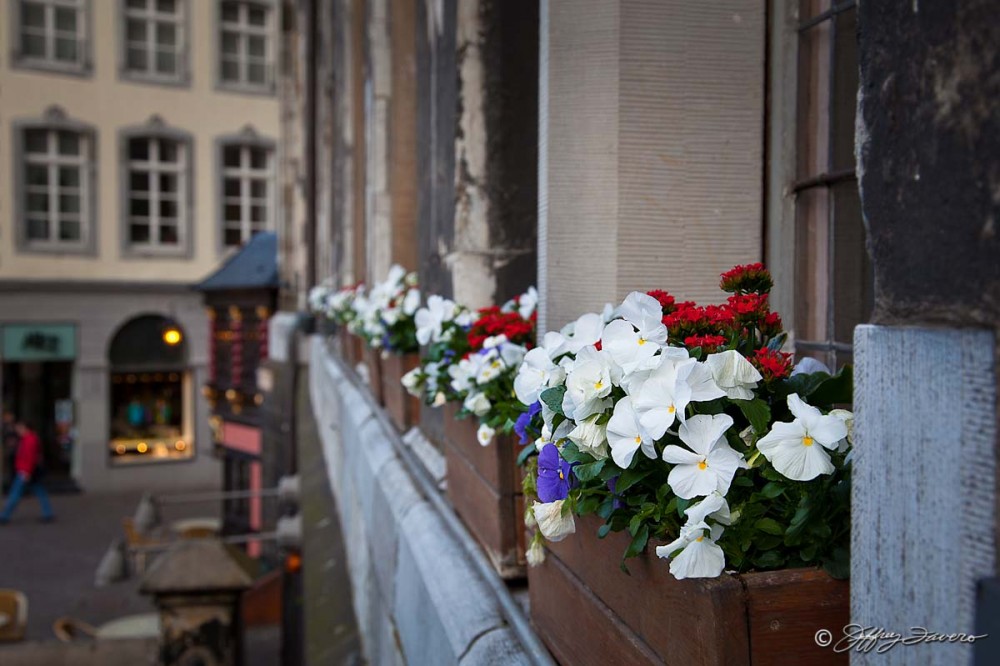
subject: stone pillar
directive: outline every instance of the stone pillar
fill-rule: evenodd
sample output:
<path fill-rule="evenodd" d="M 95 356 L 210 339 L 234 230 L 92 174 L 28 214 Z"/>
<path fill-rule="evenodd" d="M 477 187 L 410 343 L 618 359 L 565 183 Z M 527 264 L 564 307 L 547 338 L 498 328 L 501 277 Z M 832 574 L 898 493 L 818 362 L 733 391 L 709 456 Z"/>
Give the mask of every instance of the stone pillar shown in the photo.
<path fill-rule="evenodd" d="M 856 329 L 856 430 L 852 533 L 852 621 L 905 634 L 916 625 L 939 633 L 976 633 L 976 583 L 996 572 L 997 441 L 996 331 L 1000 318 L 1000 243 L 995 232 L 1000 203 L 1000 121 L 995 110 L 1000 88 L 996 65 L 1000 46 L 1000 24 L 990 0 L 858 4 L 860 75 L 857 129 L 858 176 L 876 284 L 875 324 Z M 853 664 L 970 664 L 973 645 L 939 643 L 852 655 Z"/>
<path fill-rule="evenodd" d="M 721 299 L 716 286 L 719 274 L 733 265 L 761 258 L 765 4 L 743 0 L 696 3 L 672 0 L 542 0 L 539 142 L 539 279 L 541 296 L 540 327 L 550 330 L 637 289 L 664 288 L 682 298 L 708 302 Z"/>

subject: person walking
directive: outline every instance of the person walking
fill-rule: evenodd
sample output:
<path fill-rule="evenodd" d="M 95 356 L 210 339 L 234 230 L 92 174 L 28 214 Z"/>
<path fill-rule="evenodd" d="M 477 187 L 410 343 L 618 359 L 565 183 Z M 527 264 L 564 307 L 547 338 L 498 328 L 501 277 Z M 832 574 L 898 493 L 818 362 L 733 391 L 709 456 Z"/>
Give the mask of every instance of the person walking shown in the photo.
<path fill-rule="evenodd" d="M 43 522 L 50 522 L 55 519 L 48 495 L 39 477 L 42 461 L 41 443 L 37 434 L 22 421 L 17 421 L 14 426 L 19 439 L 14 463 L 15 476 L 6 502 L 0 512 L 0 525 L 8 523 L 12 513 L 19 503 L 26 490 L 31 490 L 38 499 L 41 507 Z"/>
<path fill-rule="evenodd" d="M 2 431 L 3 475 L 2 490 L 4 494 L 8 494 L 16 476 L 16 472 L 14 468 L 15 458 L 19 438 L 15 429 L 15 416 L 10 410 L 4 409 L 3 414 Z"/>

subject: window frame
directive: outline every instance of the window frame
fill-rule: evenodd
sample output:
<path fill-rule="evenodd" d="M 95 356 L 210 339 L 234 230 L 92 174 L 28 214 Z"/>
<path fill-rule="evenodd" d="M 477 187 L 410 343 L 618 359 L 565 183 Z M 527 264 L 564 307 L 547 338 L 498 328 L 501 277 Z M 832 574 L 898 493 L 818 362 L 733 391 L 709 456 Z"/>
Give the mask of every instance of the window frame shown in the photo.
<path fill-rule="evenodd" d="M 153 116 L 146 124 L 121 129 L 118 133 L 119 149 L 119 230 L 121 237 L 121 252 L 123 258 L 143 258 L 188 259 L 193 256 L 194 238 L 194 214 L 195 208 L 194 173 L 195 167 L 194 138 L 192 134 L 181 129 L 169 126 L 158 116 Z M 130 178 L 132 161 L 129 152 L 130 141 L 137 138 L 174 140 L 180 143 L 185 162 L 178 171 L 178 185 L 184 189 L 183 196 L 178 194 L 178 222 L 177 229 L 179 241 L 176 247 L 153 244 L 138 245 L 130 241 L 130 215 L 131 185 Z M 151 236 L 154 231 L 151 223 Z"/>
<path fill-rule="evenodd" d="M 279 33 L 279 3 L 275 0 L 215 0 L 214 35 L 214 59 L 215 87 L 221 91 L 259 95 L 274 96 L 277 92 L 277 69 L 280 54 Z M 222 56 L 223 41 L 222 36 L 223 29 L 222 6 L 224 2 L 237 2 L 243 5 L 257 4 L 266 10 L 266 26 L 260 31 L 265 39 L 265 82 L 261 84 L 250 83 L 243 77 L 238 81 L 227 80 L 223 77 Z M 240 31 L 241 43 L 245 43 L 247 31 Z M 246 60 L 240 60 L 239 64 L 242 71 L 246 66 Z M 245 58 L 247 54 L 243 53 L 241 57 Z"/>
<path fill-rule="evenodd" d="M 13 202 L 16 252 L 27 254 L 48 254 L 96 256 L 98 234 L 98 182 L 97 165 L 98 137 L 96 128 L 89 124 L 69 118 L 59 106 L 52 106 L 39 118 L 18 119 L 11 122 L 14 165 L 12 170 L 14 179 Z M 80 242 L 52 240 L 42 241 L 28 239 L 26 202 L 27 186 L 27 151 L 24 142 L 25 133 L 29 130 L 64 131 L 76 133 L 85 141 L 86 154 L 81 157 L 80 164 L 81 181 L 80 230 L 81 238 Z"/>
<path fill-rule="evenodd" d="M 140 71 L 128 68 L 128 22 L 130 18 L 128 4 L 128 0 L 118 0 L 118 40 L 119 78 L 124 81 L 176 87 L 189 87 L 191 83 L 191 13 L 189 0 L 175 0 L 179 13 L 177 24 L 177 73 L 173 75 L 162 75 L 153 70 Z M 153 19 L 146 18 L 147 27 Z M 147 44 L 147 54 L 152 48 Z"/>
<path fill-rule="evenodd" d="M 225 149 L 236 145 L 242 149 L 256 148 L 263 149 L 268 152 L 267 179 L 267 215 L 264 226 L 260 231 L 272 231 L 276 229 L 277 207 L 276 172 L 277 168 L 277 142 L 270 138 L 259 135 L 252 126 L 246 126 L 240 133 L 218 136 L 215 141 L 216 179 L 217 243 L 219 254 L 238 249 L 239 246 L 230 246 L 225 243 L 226 220 L 225 215 L 226 198 L 225 193 L 225 182 L 227 178 L 227 168 L 225 164 Z M 241 220 L 241 235 L 245 231 L 243 227 L 251 223 L 247 220 Z M 241 240 L 241 245 L 249 241 L 252 235 Z M 245 197 L 241 190 L 241 206 Z M 241 182 L 246 176 L 241 174 Z"/>
<path fill-rule="evenodd" d="M 92 74 L 93 64 L 93 33 L 91 0 L 29 0 L 49 7 L 64 6 L 75 6 L 78 12 L 77 35 L 78 58 L 76 62 L 68 63 L 48 56 L 40 57 L 27 55 L 23 52 L 21 38 L 22 29 L 21 0 L 9 0 L 9 8 L 10 26 L 8 34 L 10 49 L 10 61 L 12 68 L 32 70 L 61 74 L 88 77 Z M 50 41 L 54 42 L 55 36 L 45 33 L 46 50 L 49 50 Z M 50 10 L 46 9 L 46 17 Z"/>

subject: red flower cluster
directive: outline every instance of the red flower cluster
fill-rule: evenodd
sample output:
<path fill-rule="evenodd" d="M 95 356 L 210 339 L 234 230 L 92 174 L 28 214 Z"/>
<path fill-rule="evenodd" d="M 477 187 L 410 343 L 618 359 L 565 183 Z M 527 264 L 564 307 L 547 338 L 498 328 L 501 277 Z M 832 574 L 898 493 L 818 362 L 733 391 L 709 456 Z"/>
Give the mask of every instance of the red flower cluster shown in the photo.
<path fill-rule="evenodd" d="M 675 300 L 673 296 L 667 292 L 662 290 L 652 290 L 647 292 L 648 295 L 656 299 L 660 304 L 663 309 L 665 315 L 671 313 L 675 308 Z"/>
<path fill-rule="evenodd" d="M 770 274 L 760 262 L 746 265 L 739 265 L 727 271 L 721 275 L 720 288 L 726 292 L 738 294 L 754 293 L 759 294 L 767 294 L 773 286 L 773 281 Z"/>
<path fill-rule="evenodd" d="M 467 335 L 469 344 L 474 351 L 481 349 L 484 342 L 487 338 L 503 334 L 513 343 L 531 347 L 534 341 L 534 327 L 533 320 L 527 320 L 523 318 L 516 312 L 503 313 L 497 305 L 479 310 L 479 317 L 469 330 Z"/>
<path fill-rule="evenodd" d="M 717 349 L 726 345 L 728 340 L 725 336 L 719 335 L 692 335 L 684 339 L 685 346 L 689 348 L 701 347 L 704 352 L 711 353 L 717 351 Z"/>
<path fill-rule="evenodd" d="M 759 370 L 766 382 L 782 379 L 789 376 L 792 368 L 792 355 L 787 353 L 775 351 L 765 348 L 761 348 L 756 351 L 753 357 L 749 359 L 754 366 Z"/>

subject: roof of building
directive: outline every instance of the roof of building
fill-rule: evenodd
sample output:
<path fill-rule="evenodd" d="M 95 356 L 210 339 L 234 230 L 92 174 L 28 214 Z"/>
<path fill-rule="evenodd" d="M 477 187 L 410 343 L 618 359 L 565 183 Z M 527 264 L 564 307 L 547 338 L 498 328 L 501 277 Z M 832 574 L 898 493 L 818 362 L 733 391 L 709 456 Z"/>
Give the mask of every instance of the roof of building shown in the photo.
<path fill-rule="evenodd" d="M 275 232 L 260 232 L 252 237 L 244 247 L 234 254 L 214 273 L 197 285 L 196 289 L 203 291 L 265 288 L 277 288 L 279 284 L 277 261 L 277 237 Z"/>

